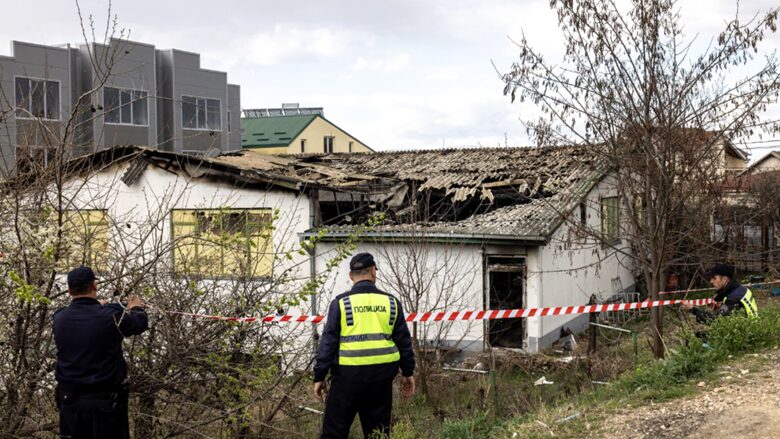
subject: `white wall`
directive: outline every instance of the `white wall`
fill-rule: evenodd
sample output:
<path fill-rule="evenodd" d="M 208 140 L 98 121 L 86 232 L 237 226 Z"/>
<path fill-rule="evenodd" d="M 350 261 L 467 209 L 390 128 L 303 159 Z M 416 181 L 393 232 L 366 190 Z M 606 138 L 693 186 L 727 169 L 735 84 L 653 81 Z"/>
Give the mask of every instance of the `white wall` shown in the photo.
<path fill-rule="evenodd" d="M 446 304 L 446 309 L 435 306 L 435 298 L 421 305 L 420 310 L 440 310 L 485 309 L 487 280 L 484 271 L 484 257 L 489 256 L 511 256 L 525 258 L 527 266 L 524 306 L 530 308 L 578 305 L 587 304 L 591 294 L 595 294 L 601 302 L 616 293 L 611 280 L 618 278 L 623 289 L 631 289 L 635 283 L 631 270 L 631 261 L 627 255 L 603 247 L 591 237 L 578 238 L 575 229 L 566 222 L 555 232 L 550 242 L 545 247 L 499 246 L 425 244 L 424 258 L 418 258 L 424 271 L 434 273 L 438 262 L 447 254 L 458 255 L 450 270 L 438 271 L 432 278 L 429 293 L 435 295 L 439 287 L 447 284 L 446 278 L 456 278 L 464 273 L 473 273 L 469 280 L 453 289 L 451 303 Z M 535 317 L 526 319 L 527 339 L 525 345 L 528 352 L 537 352 L 558 339 L 561 327 L 565 326 L 575 331 L 582 329 L 587 317 L 567 316 Z M 355 252 L 370 252 L 375 256 L 379 268 L 378 287 L 396 295 L 392 289 L 388 277 L 392 275 L 390 266 L 404 266 L 408 261 L 410 244 L 396 243 L 360 243 Z M 461 348 L 482 348 L 484 331 L 482 322 L 459 324 L 446 328 L 442 335 L 435 330 L 430 332 L 429 338 L 442 338 L 449 341 L 462 339 Z M 617 195 L 613 184 L 607 178 L 592 189 L 585 199 L 587 227 L 592 231 L 601 231 L 600 197 Z M 319 313 L 324 313 L 331 299 L 350 288 L 348 276 L 348 259 L 345 259 L 331 275 L 322 295 L 317 297 Z M 316 259 L 317 272 L 324 270 L 328 260 L 335 254 L 333 243 L 322 243 L 317 246 Z M 578 208 L 573 212 L 571 221 L 579 221 L 580 212 Z M 625 238 L 620 245 L 623 252 L 630 250 Z M 444 327 L 443 323 L 428 323 L 431 328 Z"/>
<path fill-rule="evenodd" d="M 619 277 L 623 290 L 631 288 L 635 283 L 631 270 L 632 261 L 627 255 L 613 249 L 604 247 L 589 235 L 579 238 L 577 234 L 578 227 L 572 227 L 571 221 L 579 221 L 580 215 L 578 207 L 567 222 L 556 231 L 547 246 L 537 248 L 529 252 L 527 285 L 529 301 L 528 306 L 546 307 L 580 305 L 587 304 L 591 294 L 595 294 L 600 302 L 619 292 L 614 290 L 612 280 Z M 578 316 L 556 316 L 550 317 L 528 319 L 529 351 L 544 347 L 557 339 L 561 327 L 572 323 Z M 600 231 L 601 222 L 600 207 L 600 198 L 617 194 L 610 179 L 604 179 L 587 196 L 585 202 L 587 215 L 586 224 L 591 233 Z M 629 243 L 623 238 L 618 246 L 624 252 L 630 252 Z"/>
<path fill-rule="evenodd" d="M 111 223 L 111 244 L 114 261 L 112 276 L 117 276 L 121 270 L 127 272 L 149 260 L 159 252 L 151 250 L 170 244 L 172 227 L 170 213 L 172 208 L 266 208 L 279 209 L 280 216 L 272 235 L 275 253 L 283 253 L 299 248 L 299 235 L 309 228 L 310 201 L 308 197 L 290 191 L 235 187 L 229 182 L 203 178 L 190 178 L 168 172 L 150 164 L 137 181 L 129 187 L 119 180 L 129 165 L 127 163 L 93 175 L 87 180 L 72 180 L 64 192 L 73 196 L 74 206 L 80 209 L 107 209 Z M 292 261 L 284 258 L 276 262 L 273 271 L 274 291 L 278 294 L 295 294 L 309 278 L 309 256 L 293 252 Z M 297 349 L 310 340 L 312 328 L 307 324 L 278 324 L 271 333 L 289 342 L 283 348 Z M 206 279 L 198 282 L 199 288 L 208 291 L 229 290 L 239 284 L 230 279 Z M 286 309 L 291 315 L 309 311 L 305 303 L 300 309 Z M 172 253 L 167 252 L 162 263 L 170 266 Z M 267 284 L 268 280 L 259 280 L 257 284 Z M 197 173 L 197 169 L 189 169 L 190 174 Z M 132 249 L 142 241 L 139 249 Z M 215 310 L 197 310 L 208 313 Z M 280 279 L 285 274 L 286 280 Z"/>
<path fill-rule="evenodd" d="M 479 310 L 483 307 L 482 253 L 479 246 L 450 244 L 359 243 L 354 253 L 368 252 L 374 255 L 378 268 L 377 288 L 399 297 L 406 313 L 416 308 L 421 311 Z M 431 322 L 418 325 L 419 338 L 431 342 L 468 350 L 482 349 L 482 322 Z M 346 258 L 330 273 L 322 294 L 317 297 L 319 313 L 326 313 L 329 304 L 337 295 L 349 290 L 352 284 L 348 277 L 350 258 Z M 324 271 L 328 261 L 334 259 L 336 243 L 319 243 L 316 250 L 316 268 L 318 272 Z M 395 286 L 399 283 L 396 279 L 401 279 L 408 283 L 415 280 L 420 281 L 420 288 L 406 290 L 424 292 L 415 296 L 423 298 L 416 307 L 401 295 Z M 420 275 L 409 274 L 412 267 L 419 270 Z"/>

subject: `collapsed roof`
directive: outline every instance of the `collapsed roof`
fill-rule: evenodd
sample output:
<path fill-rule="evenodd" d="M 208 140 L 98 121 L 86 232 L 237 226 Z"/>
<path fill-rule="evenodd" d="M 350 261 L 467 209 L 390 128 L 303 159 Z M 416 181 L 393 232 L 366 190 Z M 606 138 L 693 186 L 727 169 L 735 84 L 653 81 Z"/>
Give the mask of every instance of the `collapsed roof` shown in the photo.
<path fill-rule="evenodd" d="M 273 156 L 245 150 L 214 157 L 196 157 L 140 147 L 122 146 L 74 160 L 69 165 L 77 174 L 79 169 L 91 172 L 122 161 L 132 161 L 121 180 L 129 185 L 135 182 L 149 163 L 171 170 L 177 169 L 194 178 L 228 178 L 236 184 L 247 185 L 257 184 L 307 192 L 316 200 L 316 224 L 328 227 L 330 237 L 336 239 L 351 232 L 376 211 L 386 212 L 386 221 L 370 233 L 378 237 L 389 238 L 421 234 L 429 238 L 463 237 L 484 240 L 546 242 L 570 212 L 605 174 L 606 166 L 592 149 L 576 146 L 532 148 L 479 148 L 386 152 L 367 154 L 320 154 Z"/>

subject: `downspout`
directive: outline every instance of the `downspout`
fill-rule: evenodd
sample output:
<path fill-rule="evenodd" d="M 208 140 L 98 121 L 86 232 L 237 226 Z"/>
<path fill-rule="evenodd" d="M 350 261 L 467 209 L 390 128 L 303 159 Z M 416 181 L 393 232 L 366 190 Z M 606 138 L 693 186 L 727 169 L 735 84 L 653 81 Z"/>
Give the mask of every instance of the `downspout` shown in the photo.
<path fill-rule="evenodd" d="M 320 227 L 321 223 L 320 218 L 319 193 L 319 189 L 313 189 L 309 191 L 310 206 L 309 225 L 309 230 Z M 307 250 L 309 254 L 310 262 L 310 281 L 314 284 L 316 277 L 317 242 L 313 246 Z M 316 323 L 312 323 L 312 355 L 316 356 L 318 345 L 319 336 Z M 311 311 L 312 315 L 318 315 L 318 294 L 315 294 L 310 297 L 311 303 Z M 306 238 L 302 238 L 304 241 Z"/>

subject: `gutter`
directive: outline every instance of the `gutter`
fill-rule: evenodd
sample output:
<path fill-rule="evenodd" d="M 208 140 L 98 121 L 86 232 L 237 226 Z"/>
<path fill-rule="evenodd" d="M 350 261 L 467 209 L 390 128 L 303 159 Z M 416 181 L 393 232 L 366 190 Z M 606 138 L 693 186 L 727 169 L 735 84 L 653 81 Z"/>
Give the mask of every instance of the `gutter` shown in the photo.
<path fill-rule="evenodd" d="M 437 243 L 454 243 L 477 244 L 488 242 L 499 244 L 524 245 L 545 245 L 548 241 L 547 237 L 541 236 L 492 235 L 491 234 L 461 233 L 448 233 L 436 232 L 432 233 L 420 232 L 368 232 L 360 235 L 359 240 L 364 240 L 368 237 L 380 242 L 408 242 L 412 240 L 419 240 L 424 242 Z M 327 234 L 320 240 L 323 242 L 339 242 L 344 241 L 354 234 L 347 232 L 332 232 Z M 307 231 L 300 235 L 303 239 L 316 236 L 317 232 Z"/>

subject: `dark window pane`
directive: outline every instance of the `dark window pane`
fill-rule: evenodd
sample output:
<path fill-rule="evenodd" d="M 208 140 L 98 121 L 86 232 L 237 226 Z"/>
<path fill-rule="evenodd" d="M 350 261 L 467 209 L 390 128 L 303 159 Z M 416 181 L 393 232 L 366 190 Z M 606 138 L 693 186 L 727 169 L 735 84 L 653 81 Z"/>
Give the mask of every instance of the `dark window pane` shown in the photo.
<path fill-rule="evenodd" d="M 58 120 L 60 116 L 59 112 L 60 102 L 60 94 L 59 83 L 54 81 L 46 81 L 46 118 L 51 119 Z"/>
<path fill-rule="evenodd" d="M 37 118 L 41 118 L 45 117 L 44 95 L 45 91 L 44 81 L 36 80 L 30 80 L 31 90 L 31 112 L 33 116 Z"/>
<path fill-rule="evenodd" d="M 202 129 L 206 128 L 206 99 L 197 99 L 197 123 L 196 127 Z"/>
<path fill-rule="evenodd" d="M 207 128 L 213 130 L 221 130 L 221 112 L 220 103 L 218 100 L 208 99 L 207 102 Z"/>
<path fill-rule="evenodd" d="M 147 125 L 148 121 L 147 93 L 143 91 L 134 91 L 134 100 L 132 104 L 133 120 L 133 124 L 138 125 Z"/>
<path fill-rule="evenodd" d="M 185 128 L 197 128 L 197 112 L 196 99 L 188 96 L 182 96 L 182 126 Z"/>
<path fill-rule="evenodd" d="M 28 78 L 16 78 L 15 94 L 17 110 L 15 114 L 19 117 L 30 117 L 29 111 L 30 109 L 30 83 Z"/>
<path fill-rule="evenodd" d="M 126 124 L 132 123 L 132 92 L 123 90 L 120 93 L 121 113 L 120 111 L 121 119 L 121 123 Z"/>
<path fill-rule="evenodd" d="M 115 88 L 107 87 L 104 90 L 104 96 L 103 103 L 105 114 L 105 122 L 110 123 L 120 123 L 119 94 L 119 90 Z"/>

